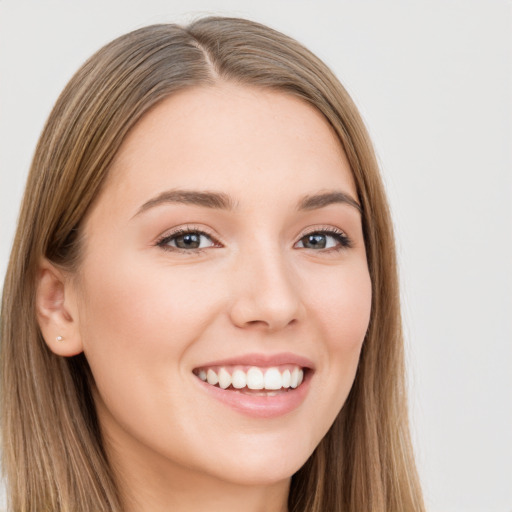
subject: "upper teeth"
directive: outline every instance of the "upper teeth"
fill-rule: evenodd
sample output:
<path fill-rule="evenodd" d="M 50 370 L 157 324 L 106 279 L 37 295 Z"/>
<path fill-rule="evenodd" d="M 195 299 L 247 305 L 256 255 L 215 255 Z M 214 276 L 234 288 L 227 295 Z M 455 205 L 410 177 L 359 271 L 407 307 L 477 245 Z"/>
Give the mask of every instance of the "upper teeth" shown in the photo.
<path fill-rule="evenodd" d="M 302 383 L 304 375 L 303 369 L 297 367 L 281 370 L 276 367 L 271 367 L 266 369 L 262 369 L 257 367 L 251 367 L 246 371 L 239 368 L 234 369 L 231 374 L 224 366 L 216 369 L 201 369 L 197 374 L 201 380 L 205 381 L 212 385 L 217 385 L 224 390 L 230 386 L 236 389 L 241 389 L 246 387 L 253 390 L 278 390 L 282 388 L 296 388 Z"/>

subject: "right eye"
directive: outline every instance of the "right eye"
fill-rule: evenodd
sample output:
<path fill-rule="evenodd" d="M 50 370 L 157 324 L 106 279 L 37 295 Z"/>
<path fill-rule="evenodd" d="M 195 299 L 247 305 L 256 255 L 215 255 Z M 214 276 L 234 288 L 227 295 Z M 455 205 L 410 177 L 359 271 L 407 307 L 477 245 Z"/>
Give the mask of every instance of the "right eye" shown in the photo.
<path fill-rule="evenodd" d="M 157 245 L 167 250 L 172 250 L 174 249 L 188 251 L 200 250 L 211 247 L 214 247 L 216 244 L 209 235 L 201 231 L 195 230 L 180 230 L 178 231 L 167 235 L 158 241 Z"/>

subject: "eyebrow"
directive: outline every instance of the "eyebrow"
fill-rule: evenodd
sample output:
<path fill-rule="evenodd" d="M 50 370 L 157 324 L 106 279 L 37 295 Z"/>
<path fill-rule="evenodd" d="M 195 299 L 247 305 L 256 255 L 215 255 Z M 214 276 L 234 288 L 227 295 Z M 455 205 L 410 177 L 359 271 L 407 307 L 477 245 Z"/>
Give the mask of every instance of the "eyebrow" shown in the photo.
<path fill-rule="evenodd" d="M 142 205 L 134 216 L 136 216 L 154 207 L 164 204 L 175 203 L 192 205 L 214 209 L 232 210 L 236 208 L 237 203 L 227 194 L 220 192 L 186 190 L 169 190 L 162 193 L 151 199 Z M 323 208 L 333 204 L 346 204 L 353 207 L 362 213 L 362 209 L 359 203 L 347 193 L 340 191 L 328 191 L 312 195 L 307 195 L 299 200 L 297 207 L 298 210 L 314 210 Z"/>
<path fill-rule="evenodd" d="M 146 211 L 151 208 L 164 204 L 172 203 L 189 204 L 214 209 L 220 209 L 231 210 L 235 208 L 235 203 L 228 194 L 219 192 L 184 190 L 170 190 L 162 193 L 143 204 L 139 209 L 136 214 L 137 215 Z"/>
<path fill-rule="evenodd" d="M 307 195 L 299 202 L 298 209 L 301 210 L 313 210 L 322 208 L 337 203 L 347 204 L 357 209 L 362 214 L 362 207 L 355 199 L 345 192 L 339 191 L 328 191 L 326 192 L 320 193 L 313 195 Z"/>

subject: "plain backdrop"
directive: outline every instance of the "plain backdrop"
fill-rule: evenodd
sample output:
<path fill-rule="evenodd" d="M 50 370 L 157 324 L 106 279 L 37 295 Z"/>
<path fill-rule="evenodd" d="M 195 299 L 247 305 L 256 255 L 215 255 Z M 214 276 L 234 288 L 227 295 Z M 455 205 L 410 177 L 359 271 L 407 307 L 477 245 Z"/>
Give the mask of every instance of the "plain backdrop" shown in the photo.
<path fill-rule="evenodd" d="M 299 39 L 330 65 L 358 104 L 374 141 L 391 202 L 398 241 L 410 385 L 411 414 L 419 467 L 429 512 L 512 512 L 512 45 L 512 2 L 508 0 L 429 0 L 419 1 L 367 0 L 259 0 L 254 2 L 235 0 L 75 0 L 0 0 L 0 273 L 4 276 L 27 171 L 42 126 L 59 92 L 80 64 L 102 45 L 125 32 L 156 22 L 186 22 L 206 13 L 241 16 L 263 22 Z"/>

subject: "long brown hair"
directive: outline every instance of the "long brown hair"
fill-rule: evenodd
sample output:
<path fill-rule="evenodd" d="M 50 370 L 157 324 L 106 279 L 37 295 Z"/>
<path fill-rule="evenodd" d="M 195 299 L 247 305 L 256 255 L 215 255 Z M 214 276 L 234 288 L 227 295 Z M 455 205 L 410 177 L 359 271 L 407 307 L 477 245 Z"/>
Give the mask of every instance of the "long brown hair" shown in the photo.
<path fill-rule="evenodd" d="M 1 409 L 3 460 L 11 509 L 17 512 L 73 511 L 106 512 L 121 512 L 121 500 L 103 446 L 90 388 L 90 371 L 84 354 L 69 358 L 58 357 L 46 347 L 36 321 L 34 298 L 37 269 L 42 257 L 70 271 L 80 266 L 82 221 L 100 191 L 112 161 L 128 131 L 155 103 L 186 87 L 214 84 L 220 80 L 282 91 L 303 99 L 321 112 L 335 130 L 350 162 L 363 212 L 363 227 L 373 291 L 371 318 L 355 381 L 346 403 L 331 428 L 304 466 L 293 476 L 289 498 L 289 512 L 420 512 L 424 510 L 409 435 L 398 284 L 393 234 L 389 211 L 372 146 L 359 113 L 345 90 L 324 63 L 291 38 L 262 25 L 242 19 L 226 18 L 203 18 L 186 27 L 170 24 L 154 25 L 126 34 L 101 49 L 82 66 L 60 95 L 40 138 L 30 171 L 3 293 L 1 324 Z"/>

